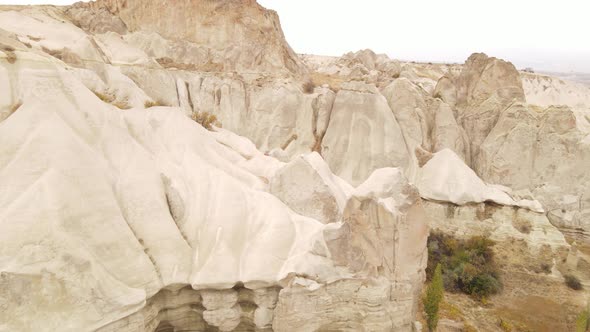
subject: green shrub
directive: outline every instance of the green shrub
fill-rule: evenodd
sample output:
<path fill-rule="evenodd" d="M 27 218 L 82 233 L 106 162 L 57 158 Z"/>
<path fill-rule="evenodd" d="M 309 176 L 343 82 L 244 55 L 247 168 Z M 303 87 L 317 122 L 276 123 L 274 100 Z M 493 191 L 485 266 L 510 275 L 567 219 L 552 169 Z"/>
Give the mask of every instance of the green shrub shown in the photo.
<path fill-rule="evenodd" d="M 589 330 L 590 328 L 590 314 L 588 311 L 584 311 L 577 317 L 576 324 L 576 332 L 585 332 Z"/>
<path fill-rule="evenodd" d="M 491 248 L 495 243 L 486 237 L 478 236 L 465 240 L 457 239 L 439 232 L 434 232 L 429 236 L 428 243 L 429 258 L 426 272 L 428 279 L 431 279 L 435 268 L 439 263 L 442 266 L 444 286 L 446 290 L 453 292 L 462 292 L 471 295 L 477 299 L 482 300 L 491 295 L 499 292 L 502 287 L 499 277 L 499 272 L 494 260 L 493 252 Z"/>
<path fill-rule="evenodd" d="M 583 288 L 581 283 L 579 279 L 573 275 L 569 274 L 564 276 L 565 278 L 565 282 L 568 287 L 574 290 L 580 290 Z"/>
<path fill-rule="evenodd" d="M 426 294 L 424 301 L 424 310 L 426 315 L 427 323 L 429 331 L 435 331 L 439 319 L 438 314 L 440 304 L 444 294 L 444 288 L 442 276 L 441 266 L 442 265 L 438 264 L 435 269 L 431 282 L 427 289 Z"/>
<path fill-rule="evenodd" d="M 541 272 L 545 273 L 546 274 L 550 274 L 551 272 L 551 265 L 546 263 L 542 263 L 540 267 Z"/>
<path fill-rule="evenodd" d="M 582 312 L 580 314 L 577 318 L 576 321 L 576 332 L 585 332 L 590 331 L 590 302 L 589 300 L 587 308 Z"/>
<path fill-rule="evenodd" d="M 513 329 L 513 325 L 509 322 L 503 319 L 500 319 L 498 324 L 502 331 L 507 332 L 511 332 Z"/>

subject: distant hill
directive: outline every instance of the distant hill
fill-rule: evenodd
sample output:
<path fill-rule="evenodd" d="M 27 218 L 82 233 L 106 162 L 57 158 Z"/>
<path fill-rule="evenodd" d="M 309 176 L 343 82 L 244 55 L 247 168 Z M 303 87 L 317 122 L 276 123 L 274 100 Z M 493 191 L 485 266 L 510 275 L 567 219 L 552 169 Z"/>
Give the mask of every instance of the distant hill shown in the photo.
<path fill-rule="evenodd" d="M 583 73 L 571 72 L 567 73 L 559 72 L 546 72 L 542 71 L 544 72 L 539 72 L 541 73 L 561 78 L 561 79 L 578 82 L 590 86 L 590 73 Z"/>

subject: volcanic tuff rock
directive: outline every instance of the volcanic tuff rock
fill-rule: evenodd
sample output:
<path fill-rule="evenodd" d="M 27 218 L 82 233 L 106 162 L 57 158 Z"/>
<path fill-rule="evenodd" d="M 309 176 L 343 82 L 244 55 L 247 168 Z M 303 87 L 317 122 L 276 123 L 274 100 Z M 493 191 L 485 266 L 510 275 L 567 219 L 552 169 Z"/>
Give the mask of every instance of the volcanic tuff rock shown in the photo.
<path fill-rule="evenodd" d="M 209 132 L 186 117 L 180 108 L 158 107 L 123 111 L 98 99 L 64 64 L 29 52 L 19 52 L 19 65 L 2 64 L 9 79 L 3 82 L 2 91 L 11 91 L 23 101 L 18 110 L 0 123 L 0 163 L 2 234 L 1 264 L 2 276 L 2 330 L 154 330 L 170 325 L 180 328 L 189 323 L 229 331 L 242 325 L 287 330 L 286 323 L 297 315 L 305 315 L 306 324 L 335 328 L 350 318 L 346 316 L 323 316 L 320 311 L 350 305 L 351 312 L 368 313 L 356 323 L 377 328 L 409 330 L 423 276 L 427 231 L 418 194 L 398 170 L 379 181 L 393 184 L 384 191 L 374 187 L 375 197 L 354 193 L 347 184 L 333 176 L 316 153 L 306 158 L 315 164 L 316 171 L 298 175 L 312 188 L 328 180 L 343 214 L 328 224 L 295 213 L 269 192 L 269 183 L 276 183 L 291 168 L 259 152 L 251 142 L 222 129 Z M 285 310 L 317 296 L 333 304 L 311 310 Z M 304 201 L 318 200 L 314 191 L 300 191 Z M 270 293 L 268 302 L 255 295 Z M 331 196 L 319 197 L 329 207 Z M 370 244 L 360 241 L 374 236 Z M 389 292 L 398 300 L 390 302 Z M 357 295 L 359 304 L 350 301 Z M 394 241 L 397 235 L 405 240 Z"/>
<path fill-rule="evenodd" d="M 297 56 L 286 42 L 276 12 L 268 10 L 257 4 L 255 0 L 193 1 L 175 1 L 171 3 L 163 1 L 119 0 L 99 0 L 88 4 L 78 2 L 69 13 L 77 23 L 84 21 L 87 11 L 85 7 L 94 12 L 103 13 L 105 9 L 118 18 L 113 18 L 115 27 L 108 30 L 121 33 L 126 31 L 118 27 L 121 20 L 127 30 L 135 33 L 130 36 L 131 43 L 145 50 L 152 56 L 171 61 L 170 65 L 176 64 L 194 66 L 199 69 L 208 67 L 217 71 L 240 71 L 269 72 L 286 71 L 301 75 L 305 70 Z M 102 20 L 80 24 L 88 24 L 92 32 L 100 32 L 105 29 Z"/>

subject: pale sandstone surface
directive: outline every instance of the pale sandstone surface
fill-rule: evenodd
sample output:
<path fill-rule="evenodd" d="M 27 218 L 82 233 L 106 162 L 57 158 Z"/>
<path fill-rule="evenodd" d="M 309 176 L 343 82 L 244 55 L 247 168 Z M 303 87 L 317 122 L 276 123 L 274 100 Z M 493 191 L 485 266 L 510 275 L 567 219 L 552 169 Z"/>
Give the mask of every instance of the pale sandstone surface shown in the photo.
<path fill-rule="evenodd" d="M 236 70 L 241 71 L 286 71 L 301 74 L 304 70 L 300 60 L 285 41 L 276 12 L 268 10 L 257 4 L 255 0 L 225 1 L 180 1 L 170 5 L 165 2 L 148 2 L 137 0 L 100 0 L 89 4 L 78 3 L 75 7 L 86 7 L 90 10 L 102 11 L 106 9 L 111 13 L 119 17 L 129 31 L 135 32 L 156 33 L 165 38 L 167 43 L 174 45 L 166 54 L 173 62 L 194 65 L 200 67 L 211 66 L 222 71 Z M 188 46 L 196 49 L 187 52 L 185 57 L 179 56 Z M 77 20 L 76 13 L 85 11 L 76 10 L 69 13 Z M 241 41 L 237 46 L 235 41 Z"/>
<path fill-rule="evenodd" d="M 332 108 L 329 124 L 322 142 L 322 154 L 333 172 L 354 185 L 360 184 L 377 168 L 392 166 L 406 168 L 409 163 L 409 155 L 401 129 L 389 107 L 385 98 L 376 90 L 375 86 L 362 83 L 351 83 L 338 92 Z"/>
<path fill-rule="evenodd" d="M 248 306 L 240 303 L 231 287 L 239 283 L 251 290 L 290 286 L 293 276 L 306 276 L 321 289 L 333 284 L 376 280 L 376 284 L 358 295 L 377 301 L 379 307 L 369 306 L 374 315 L 362 321 L 386 331 L 392 328 L 409 329 L 423 277 L 424 254 L 427 231 L 418 195 L 399 170 L 381 181 L 394 183 L 387 191 L 375 189 L 381 200 L 409 190 L 415 194 L 398 201 L 389 201 L 385 209 L 376 198 L 354 195 L 350 186 L 335 178 L 317 154 L 304 157 L 316 168 L 301 177 L 301 186 L 326 183 L 333 194 L 321 198 L 328 205 L 333 203 L 342 214 L 328 226 L 319 221 L 296 214 L 268 191 L 274 177 L 289 171 L 288 166 L 260 153 L 252 143 L 223 129 L 211 134 L 184 115 L 181 109 L 164 107 L 122 110 L 101 101 L 62 65 L 29 53 L 19 53 L 19 66 L 3 65 L 11 80 L 3 82 L 3 89 L 12 90 L 22 103 L 18 110 L 0 123 L 1 151 L 2 252 L 3 309 L 2 313 L 3 330 L 93 330 L 118 320 L 129 321 L 152 310 L 159 313 L 138 329 L 150 329 L 156 319 L 175 325 L 166 315 L 174 315 L 153 296 L 166 289 L 175 292 L 186 284 L 198 291 L 190 301 L 203 304 L 202 323 L 227 332 L 248 321 L 243 312 Z M 273 320 L 273 304 L 258 306 L 251 319 L 263 327 L 284 318 L 283 312 Z M 328 318 L 309 310 L 309 323 L 337 326 L 338 317 Z M 392 288 L 400 302 L 373 299 L 371 294 Z M 380 234 L 371 244 L 341 241 L 342 237 L 373 235 Z M 349 251 L 362 254 L 368 262 L 352 261 L 353 256 L 335 257 Z M 306 200 L 317 199 L 313 190 L 300 192 Z M 293 306 L 288 292 L 277 299 Z M 394 240 L 396 232 L 409 232 L 402 237 L 412 241 Z M 128 323 L 117 330 L 134 330 L 134 324 Z M 339 297 L 328 288 L 323 297 Z M 34 318 L 28 315 L 29 310 L 37 312 Z M 20 293 L 30 287 L 36 292 Z M 396 250 L 396 256 L 383 256 Z M 356 306 L 355 311 L 370 309 Z M 366 203 L 372 210 L 364 212 Z"/>

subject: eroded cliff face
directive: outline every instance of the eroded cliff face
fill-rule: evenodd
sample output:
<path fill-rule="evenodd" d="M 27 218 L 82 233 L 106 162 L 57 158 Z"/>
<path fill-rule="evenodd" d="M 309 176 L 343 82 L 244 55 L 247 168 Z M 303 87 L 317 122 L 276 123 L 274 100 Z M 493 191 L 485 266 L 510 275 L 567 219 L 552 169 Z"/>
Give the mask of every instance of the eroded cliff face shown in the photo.
<path fill-rule="evenodd" d="M 128 32 L 132 44 L 139 46 L 168 66 L 189 66 L 197 70 L 220 71 L 264 72 L 275 75 L 283 73 L 302 74 L 306 71 L 298 57 L 286 42 L 276 12 L 268 10 L 257 4 L 255 0 L 195 1 L 171 1 L 100 0 L 95 2 L 77 4 L 67 11 L 74 22 L 93 32 L 102 32 L 109 26 L 109 30 L 121 34 Z M 103 16 L 104 20 L 88 21 L 87 16 Z"/>
<path fill-rule="evenodd" d="M 222 331 L 264 329 L 309 331 L 316 328 L 338 329 L 349 324 L 351 311 L 359 316 L 352 327 L 371 326 L 378 330 L 410 330 L 423 278 L 427 229 L 419 195 L 398 169 L 386 169 L 376 175 L 380 179 L 355 189 L 331 173 L 319 154 L 310 154 L 302 172 L 258 151 L 249 140 L 219 128 L 211 133 L 187 117 L 180 108 L 162 107 L 122 110 L 99 99 L 62 63 L 28 52 L 18 52 L 18 63 L 1 66 L 9 78 L 3 82 L 3 91 L 13 91 L 23 103 L 0 124 L 3 190 L 0 194 L 2 217 L 2 310 L 0 316 L 3 330 L 80 330 L 155 331 L 170 326 L 180 329 L 191 324 L 195 329 L 215 327 Z M 280 179 L 296 176 L 302 181 L 302 200 L 321 200 L 320 204 L 299 211 L 297 202 L 289 199 L 290 186 L 268 186 Z M 327 205 L 336 210 L 332 220 L 322 218 Z M 326 182 L 329 186 L 323 197 L 316 195 Z M 337 308 L 343 312 L 335 316 L 323 315 Z M 291 326 L 291 321 L 303 321 L 301 327 Z M 317 299 L 317 307 L 308 306 L 311 299 Z M 376 184 L 391 184 L 385 190 Z"/>
<path fill-rule="evenodd" d="M 334 95 L 326 89 L 317 94 L 302 94 L 297 75 L 281 64 L 290 76 L 283 80 L 258 74 L 251 80 L 230 72 L 219 74 L 167 68 L 146 51 L 125 40 L 134 31 L 121 12 L 126 28 L 90 33 L 68 22 L 74 8 L 32 7 L 1 11 L 2 45 L 2 108 L 0 165 L 0 207 L 2 223 L 0 329 L 26 331 L 163 331 L 174 329 L 237 331 L 267 330 L 288 331 L 360 329 L 409 331 L 415 315 L 426 262 L 425 244 L 428 232 L 419 194 L 399 169 L 388 168 L 375 173 L 377 178 L 357 189 L 332 173 L 320 155 L 310 149 L 327 131 Z M 259 147 L 308 154 L 287 164 L 260 152 L 250 140 L 220 128 L 206 130 L 187 116 L 201 111 L 215 114 L 229 127 L 253 137 Z M 254 2 L 227 4 L 231 6 L 253 6 L 266 15 Z M 124 9 L 107 8 L 110 15 Z M 285 143 L 295 134 L 297 143 Z M 120 28 L 114 15 L 109 21 Z M 104 8 L 94 3 L 89 10 Z M 26 29 L 14 28 L 24 21 Z M 208 42 L 193 39 L 209 48 Z"/>

